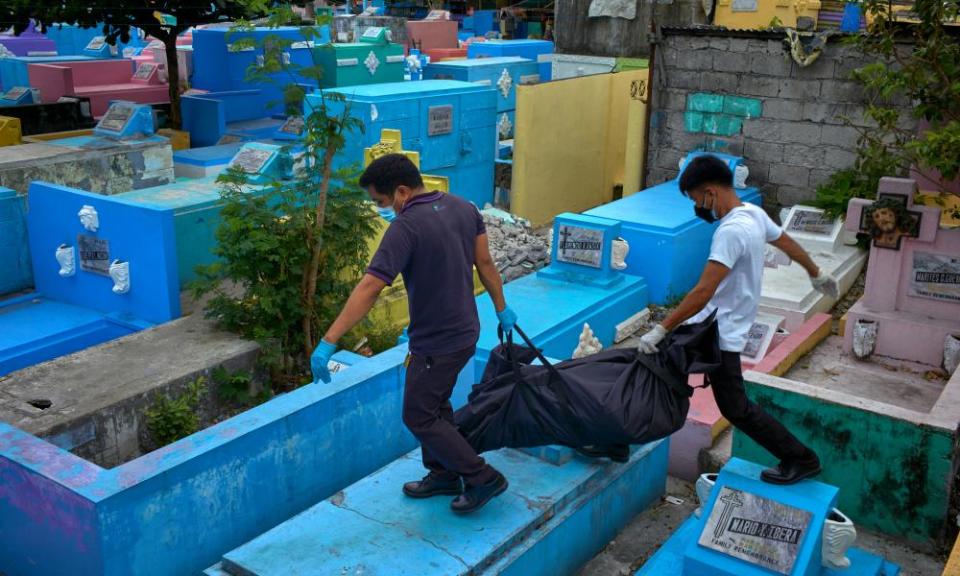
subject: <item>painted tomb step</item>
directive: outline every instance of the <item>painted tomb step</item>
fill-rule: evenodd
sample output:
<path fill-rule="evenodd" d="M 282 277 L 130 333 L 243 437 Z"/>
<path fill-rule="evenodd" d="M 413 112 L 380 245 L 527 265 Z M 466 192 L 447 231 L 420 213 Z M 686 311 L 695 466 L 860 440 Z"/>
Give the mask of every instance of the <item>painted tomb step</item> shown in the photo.
<path fill-rule="evenodd" d="M 209 576 L 261 576 L 309 574 L 388 574 L 395 576 L 490 574 L 555 575 L 572 573 L 605 546 L 629 520 L 660 497 L 665 490 L 668 444 L 665 440 L 633 448 L 631 459 L 625 464 L 561 458 L 559 466 L 520 451 L 507 449 L 485 454 L 486 459 L 510 480 L 509 489 L 473 515 L 457 516 L 448 509 L 452 496 L 417 500 L 404 497 L 400 489 L 404 482 L 420 478 L 424 472 L 417 449 L 342 491 L 223 556 L 222 561 L 205 572 Z"/>

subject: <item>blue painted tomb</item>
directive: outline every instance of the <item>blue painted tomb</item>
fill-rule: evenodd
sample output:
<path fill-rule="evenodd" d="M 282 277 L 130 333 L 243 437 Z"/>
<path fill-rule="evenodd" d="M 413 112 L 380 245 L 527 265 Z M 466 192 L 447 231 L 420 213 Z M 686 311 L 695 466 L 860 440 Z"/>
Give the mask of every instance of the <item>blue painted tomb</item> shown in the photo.
<path fill-rule="evenodd" d="M 648 284 L 650 302 L 663 304 L 677 299 L 694 287 L 699 279 L 708 256 L 713 232 L 718 224 L 708 224 L 695 215 L 693 202 L 680 192 L 677 178 L 584 212 L 584 214 L 616 220 L 622 223 L 620 236 L 629 243 L 629 253 L 626 258 L 626 273 L 643 277 Z M 742 200 L 760 205 L 761 201 L 759 190 L 753 187 L 739 187 L 735 189 Z M 733 169 L 743 161 L 738 157 L 716 154 L 729 162 Z M 688 159 L 700 154 L 692 151 Z"/>
<path fill-rule="evenodd" d="M 469 44 L 467 54 L 469 58 L 510 57 L 509 56 L 525 58 L 537 62 L 541 82 L 549 81 L 551 77 L 551 56 L 554 52 L 554 43 L 546 40 L 523 39 L 501 40 L 494 39 L 483 42 L 473 42 Z"/>

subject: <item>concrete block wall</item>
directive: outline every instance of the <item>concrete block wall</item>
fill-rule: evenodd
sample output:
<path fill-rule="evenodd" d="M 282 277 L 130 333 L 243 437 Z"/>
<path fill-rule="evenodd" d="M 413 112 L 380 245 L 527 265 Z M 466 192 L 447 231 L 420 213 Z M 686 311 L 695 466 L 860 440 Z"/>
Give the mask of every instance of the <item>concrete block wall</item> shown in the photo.
<path fill-rule="evenodd" d="M 852 71 L 873 61 L 857 50 L 836 41 L 829 42 L 818 59 L 806 68 L 794 62 L 781 34 L 766 32 L 693 31 L 678 29 L 666 29 L 654 66 L 653 97 L 649 145 L 646 161 L 647 187 L 676 177 L 680 157 L 687 152 L 700 147 L 743 156 L 750 170 L 750 184 L 762 190 L 765 208 L 771 211 L 814 199 L 816 187 L 826 182 L 834 171 L 854 166 L 860 131 L 871 126 L 864 116 L 866 102 L 863 88 L 851 78 Z M 914 128 L 910 119 L 905 127 Z"/>

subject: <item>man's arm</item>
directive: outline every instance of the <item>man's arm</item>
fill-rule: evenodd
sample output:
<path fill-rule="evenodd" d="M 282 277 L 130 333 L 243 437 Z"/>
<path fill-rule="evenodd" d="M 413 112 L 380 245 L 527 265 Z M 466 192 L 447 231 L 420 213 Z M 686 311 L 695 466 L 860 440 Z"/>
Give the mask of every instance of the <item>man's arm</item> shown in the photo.
<path fill-rule="evenodd" d="M 364 275 L 351 294 L 339 315 L 329 328 L 323 338 L 327 343 L 334 344 L 345 334 L 364 318 L 372 308 L 381 292 L 388 285 L 381 279 L 369 273 Z"/>
<path fill-rule="evenodd" d="M 506 306 L 503 290 L 502 280 L 489 251 L 488 238 L 485 233 L 477 235 L 475 242 L 475 264 L 481 281 L 492 301 L 497 312 L 503 311 Z"/>
<path fill-rule="evenodd" d="M 784 231 L 779 238 L 770 242 L 770 244 L 784 252 L 789 258 L 803 267 L 811 277 L 816 277 L 821 273 L 819 269 L 807 252 L 793 239 Z"/>
<path fill-rule="evenodd" d="M 715 261 L 708 261 L 699 281 L 695 287 L 686 295 L 678 306 L 660 324 L 669 332 L 682 323 L 702 310 L 711 299 L 720 283 L 727 275 L 731 269 Z"/>

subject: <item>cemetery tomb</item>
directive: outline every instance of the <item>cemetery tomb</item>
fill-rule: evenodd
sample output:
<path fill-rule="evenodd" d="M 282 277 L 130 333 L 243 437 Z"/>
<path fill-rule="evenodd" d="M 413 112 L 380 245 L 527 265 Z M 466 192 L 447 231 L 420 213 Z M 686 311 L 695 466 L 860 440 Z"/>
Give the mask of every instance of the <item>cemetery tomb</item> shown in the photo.
<path fill-rule="evenodd" d="M 196 148 L 253 140 L 267 140 L 272 138 L 284 122 L 284 117 L 267 115 L 262 104 L 264 93 L 258 89 L 235 91 L 199 93 L 181 96 L 182 128 L 190 133 L 191 144 Z"/>
<path fill-rule="evenodd" d="M 133 205 L 169 210 L 173 212 L 177 267 L 176 281 L 178 286 L 185 288 L 197 278 L 196 267 L 200 265 L 209 265 L 216 261 L 213 251 L 216 246 L 216 230 L 221 221 L 220 213 L 223 203 L 215 174 L 204 178 L 189 179 L 162 186 L 140 189 L 116 195 L 117 200 Z M 244 188 L 244 192 L 256 194 L 264 189 L 262 185 L 272 180 L 288 177 L 292 162 L 287 154 L 283 153 L 280 146 L 252 142 L 241 145 L 226 166 L 239 166 L 247 174 L 250 184 Z"/>
<path fill-rule="evenodd" d="M 349 17 L 350 35 L 351 39 L 346 42 L 359 42 L 364 35 L 371 29 L 385 29 L 389 34 L 388 40 L 406 47 L 408 43 L 406 28 L 407 19 L 402 17 L 389 16 L 365 14 Z M 335 41 L 340 42 L 344 41 L 338 37 Z"/>
<path fill-rule="evenodd" d="M 34 182 L 30 189 L 27 229 L 36 292 L 4 300 L 0 306 L 0 375 L 60 356 L 179 317 L 179 293 L 177 289 L 172 210 L 133 206 L 116 199 L 42 182 Z"/>
<path fill-rule="evenodd" d="M 234 142 L 210 146 L 198 147 L 173 152 L 174 171 L 177 178 L 205 178 L 219 175 L 240 149 L 243 143 L 239 140 Z"/>
<path fill-rule="evenodd" d="M 524 84 L 534 84 L 540 81 L 538 66 L 535 61 L 514 57 L 487 58 L 447 61 L 429 64 L 424 72 L 424 79 L 447 79 L 465 81 L 488 86 L 495 89 L 497 96 L 497 129 L 498 139 L 507 139 L 513 137 L 513 127 L 516 122 L 515 114 L 517 86 Z"/>
<path fill-rule="evenodd" d="M 694 215 L 693 202 L 680 192 L 677 178 L 613 202 L 585 211 L 584 214 L 616 220 L 622 224 L 621 235 L 631 249 L 626 261 L 625 273 L 643 277 L 647 282 L 651 302 L 659 304 L 675 301 L 696 285 L 707 259 L 713 234 L 718 224 L 708 224 Z M 760 205 L 760 191 L 741 182 L 736 191 L 741 200 Z M 741 158 L 727 155 L 715 154 L 728 162 L 732 169 L 743 169 Z M 686 156 L 686 162 L 702 152 L 692 152 Z"/>
<path fill-rule="evenodd" d="M 831 274 L 838 280 L 841 296 L 848 291 L 859 275 L 866 261 L 866 252 L 846 243 L 842 220 L 827 219 L 821 210 L 810 206 L 796 205 L 790 209 L 782 228 L 806 250 L 824 273 Z M 760 307 L 761 311 L 784 316 L 787 330 L 795 330 L 817 313 L 828 312 L 836 301 L 814 289 L 805 270 L 797 264 L 793 263 L 779 250 L 770 246 L 768 250 L 768 266 L 764 271 Z"/>
<path fill-rule="evenodd" d="M 165 103 L 169 101 L 168 86 L 160 80 L 157 68 L 148 68 L 140 71 L 141 77 L 137 77 L 131 60 L 124 59 L 59 62 L 55 64 L 29 64 L 28 69 L 32 87 L 39 88 L 44 102 L 53 102 L 63 96 L 89 97 L 93 116 L 99 118 L 104 115 L 112 100 L 126 100 L 146 104 Z"/>
<path fill-rule="evenodd" d="M 853 199 L 848 207 L 846 229 L 870 235 L 870 260 L 863 297 L 848 311 L 844 339 L 844 350 L 862 360 L 874 354 L 936 367 L 950 365 L 951 345 L 960 333 L 960 229 L 941 228 L 941 208 L 915 205 L 916 182 L 907 179 L 883 178 L 880 183 L 876 202 Z"/>
<path fill-rule="evenodd" d="M 330 88 L 403 81 L 404 75 L 404 45 L 388 40 L 388 31 L 384 28 L 370 27 L 359 37 L 357 42 L 331 44 L 314 47 L 314 57 L 323 70 L 320 88 Z"/>
<path fill-rule="evenodd" d="M 406 24 L 407 42 L 406 47 L 408 51 L 414 48 L 424 52 L 432 49 L 441 48 L 453 49 L 459 47 L 459 42 L 457 37 L 458 25 L 457 20 L 451 20 L 448 11 L 432 10 L 424 20 L 407 20 Z"/>
<path fill-rule="evenodd" d="M 422 52 L 429 58 L 429 62 L 439 62 L 447 60 L 467 59 L 467 48 L 433 48 L 435 49 L 425 50 Z"/>
<path fill-rule="evenodd" d="M 553 54 L 550 61 L 551 69 L 551 79 L 556 80 L 589 75 L 609 73 L 613 71 L 617 63 L 617 58 L 610 57 L 564 54 Z"/>
<path fill-rule="evenodd" d="M 0 45 L 15 56 L 48 56 L 57 54 L 57 47 L 54 42 L 36 30 L 34 22 L 32 20 L 26 29 L 19 35 L 15 35 L 11 33 L 0 34 Z"/>
<path fill-rule="evenodd" d="M 546 40 L 518 39 L 511 40 L 488 40 L 484 42 L 471 42 L 468 46 L 468 58 L 507 57 L 511 56 L 525 58 L 537 62 L 541 82 L 548 81 L 552 78 L 551 71 L 551 64 L 554 51 L 554 43 Z"/>
<path fill-rule="evenodd" d="M 69 24 L 54 24 L 47 26 L 44 34 L 56 44 L 56 51 L 60 56 L 87 58 L 81 55 L 82 51 L 94 37 L 101 35 L 102 25 L 86 28 L 81 27 Z"/>
<path fill-rule="evenodd" d="M 56 102 L 4 107 L 3 116 L 16 118 L 19 120 L 22 134 L 26 141 L 46 140 L 58 138 L 57 134 L 65 131 L 82 130 L 91 128 L 96 124 L 90 113 L 89 98 L 62 97 Z"/>
<path fill-rule="evenodd" d="M 15 106 L 30 104 L 39 103 L 39 90 L 25 86 L 13 86 L 4 93 L 0 94 L 0 107 Z"/>
<path fill-rule="evenodd" d="M 0 187 L 0 269 L 3 273 L 0 277 L 0 295 L 10 294 L 30 288 L 33 282 L 29 251 L 27 243 L 26 218 L 26 197 L 10 189 Z"/>
<path fill-rule="evenodd" d="M 90 57 L 75 55 L 73 56 L 31 56 L 0 58 L 0 90 L 7 90 L 16 86 L 31 86 L 28 71 L 29 64 L 44 64 L 94 60 Z"/>
<path fill-rule="evenodd" d="M 327 101 L 327 107 L 331 114 L 340 114 L 345 106 L 364 123 L 365 131 L 348 137 L 346 145 L 335 160 L 335 169 L 362 163 L 364 149 L 377 143 L 383 128 L 401 130 L 404 150 L 419 151 L 422 172 L 449 178 L 451 193 L 461 196 L 481 207 L 493 200 L 493 173 L 495 130 L 495 95 L 492 89 L 475 84 L 455 81 L 425 80 L 417 82 L 401 82 L 340 88 L 332 90 L 345 96 L 344 102 Z M 319 95 L 307 95 L 305 109 L 307 115 Z"/>
<path fill-rule="evenodd" d="M 183 46 L 177 45 L 178 73 L 181 85 L 189 85 L 192 78 L 193 72 L 193 48 L 189 45 Z M 165 46 L 161 45 L 162 46 L 149 48 L 150 59 L 167 70 L 167 59 Z"/>
<path fill-rule="evenodd" d="M 112 45 L 107 42 L 105 36 L 96 36 L 91 38 L 81 52 L 84 55 L 94 58 L 102 59 L 117 58 L 122 57 L 127 58 L 127 56 L 122 55 L 119 44 L 116 42 Z"/>
<path fill-rule="evenodd" d="M 806 480 L 791 486 L 777 486 L 760 481 L 759 474 L 763 467 L 735 457 L 729 461 L 712 482 L 705 474 L 696 484 L 700 508 L 686 520 L 636 574 L 640 576 L 690 576 L 704 574 L 723 576 L 757 576 L 775 574 L 790 576 L 830 576 L 842 574 L 872 576 L 898 576 L 900 568 L 881 557 L 854 547 L 857 535 L 855 516 L 849 516 L 838 505 L 838 488 L 815 480 Z"/>

